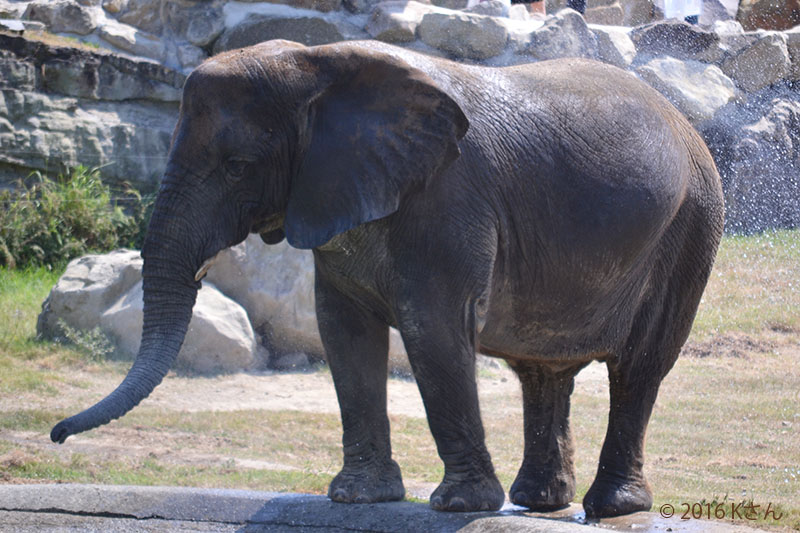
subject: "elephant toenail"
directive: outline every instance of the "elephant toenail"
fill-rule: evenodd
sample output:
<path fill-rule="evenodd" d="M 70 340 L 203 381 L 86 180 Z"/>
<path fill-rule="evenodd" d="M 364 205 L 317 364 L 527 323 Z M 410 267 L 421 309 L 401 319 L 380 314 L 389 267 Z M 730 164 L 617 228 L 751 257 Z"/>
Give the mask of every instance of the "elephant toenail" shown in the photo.
<path fill-rule="evenodd" d="M 467 506 L 466 502 L 463 498 L 455 497 L 451 499 L 447 510 L 459 512 L 463 512 L 467 510 Z"/>

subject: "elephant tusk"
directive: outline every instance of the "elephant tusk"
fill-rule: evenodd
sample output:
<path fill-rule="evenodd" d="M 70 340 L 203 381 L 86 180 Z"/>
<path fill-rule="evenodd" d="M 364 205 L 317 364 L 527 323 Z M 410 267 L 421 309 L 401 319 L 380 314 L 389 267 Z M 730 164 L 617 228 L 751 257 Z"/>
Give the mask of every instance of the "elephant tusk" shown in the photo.
<path fill-rule="evenodd" d="M 198 270 L 195 275 L 195 281 L 200 281 L 207 273 L 207 272 L 216 260 L 219 254 L 217 254 L 210 258 L 203 262 L 203 263 Z"/>

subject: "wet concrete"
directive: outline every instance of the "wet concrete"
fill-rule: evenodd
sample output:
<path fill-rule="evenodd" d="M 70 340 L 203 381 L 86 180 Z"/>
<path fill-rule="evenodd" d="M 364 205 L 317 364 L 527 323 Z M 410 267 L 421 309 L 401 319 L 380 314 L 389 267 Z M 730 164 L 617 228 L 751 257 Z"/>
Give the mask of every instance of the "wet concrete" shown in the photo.
<path fill-rule="evenodd" d="M 511 505 L 496 513 L 443 513 L 432 511 L 426 504 L 407 502 L 359 505 L 335 504 L 323 496 L 232 490 L 167 487 L 144 487 L 58 484 L 54 485 L 0 485 L 0 531 L 29 532 L 79 532 L 94 531 L 135 532 L 197 531 L 204 532 L 317 532 L 328 533 L 348 531 L 377 532 L 449 532 L 484 533 L 508 531 L 534 533 L 599 533 L 597 529 L 644 532 L 717 533 L 745 533 L 757 531 L 745 526 L 722 521 L 682 520 L 678 517 L 663 518 L 656 513 L 638 513 L 624 517 L 587 522 L 579 505 L 554 513 L 530 513 Z"/>

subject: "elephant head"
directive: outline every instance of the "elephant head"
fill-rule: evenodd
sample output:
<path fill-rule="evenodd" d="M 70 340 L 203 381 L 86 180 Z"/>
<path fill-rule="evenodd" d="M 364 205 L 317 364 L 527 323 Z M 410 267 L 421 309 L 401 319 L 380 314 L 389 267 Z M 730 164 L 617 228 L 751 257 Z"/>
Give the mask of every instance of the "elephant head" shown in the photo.
<path fill-rule="evenodd" d="M 187 78 L 167 165 L 143 248 L 144 322 L 140 350 L 126 378 L 112 393 L 92 407 L 55 425 L 50 438 L 62 444 L 68 436 L 100 426 L 124 415 L 152 392 L 169 370 L 182 345 L 206 263 L 221 250 L 244 240 L 250 232 L 260 233 L 264 242 L 275 243 L 285 238 L 295 247 L 308 249 L 322 245 L 337 234 L 396 212 L 404 196 L 422 188 L 459 156 L 458 142 L 465 134 L 469 123 L 457 104 L 424 73 L 387 54 L 360 47 L 343 45 L 309 48 L 280 40 L 222 54 L 205 62 Z"/>

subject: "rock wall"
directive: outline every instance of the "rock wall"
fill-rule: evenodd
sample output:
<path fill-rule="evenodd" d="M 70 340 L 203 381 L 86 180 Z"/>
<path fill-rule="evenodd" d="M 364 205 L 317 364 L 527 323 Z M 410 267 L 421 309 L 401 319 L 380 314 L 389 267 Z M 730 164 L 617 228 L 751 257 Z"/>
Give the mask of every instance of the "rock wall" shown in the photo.
<path fill-rule="evenodd" d="M 97 166 L 104 165 L 103 176 L 110 181 L 128 181 L 138 186 L 152 189 L 160 178 L 164 168 L 172 130 L 176 121 L 182 86 L 185 76 L 181 73 L 152 62 L 127 58 L 103 51 L 50 45 L 16 36 L 0 34 L 0 183 L 22 178 L 32 171 L 57 172 L 76 165 Z"/>
<path fill-rule="evenodd" d="M 311 45 L 358 38 L 374 38 L 460 61 L 502 66 L 567 56 L 594 58 L 630 70 L 664 94 L 695 124 L 708 143 L 723 175 L 727 199 L 727 230 L 747 232 L 799 224 L 796 168 L 800 155 L 797 120 L 791 110 L 800 100 L 800 20 L 788 1 L 779 9 L 769 0 L 705 0 L 699 27 L 674 20 L 664 21 L 651 0 L 588 0 L 585 16 L 562 8 L 567 0 L 548 0 L 549 17 L 532 20 L 523 6 L 488 0 L 468 8 L 468 0 L 283 0 L 267 1 L 191 0 L 0 0 L 0 17 L 19 18 L 31 29 L 46 27 L 49 31 L 90 43 L 98 48 L 84 49 L 52 46 L 0 34 L 0 183 L 24 176 L 32 170 L 54 171 L 78 164 L 104 166 L 103 175 L 111 181 L 125 180 L 145 188 L 155 188 L 163 170 L 184 76 L 210 54 L 274 38 L 285 38 Z"/>

